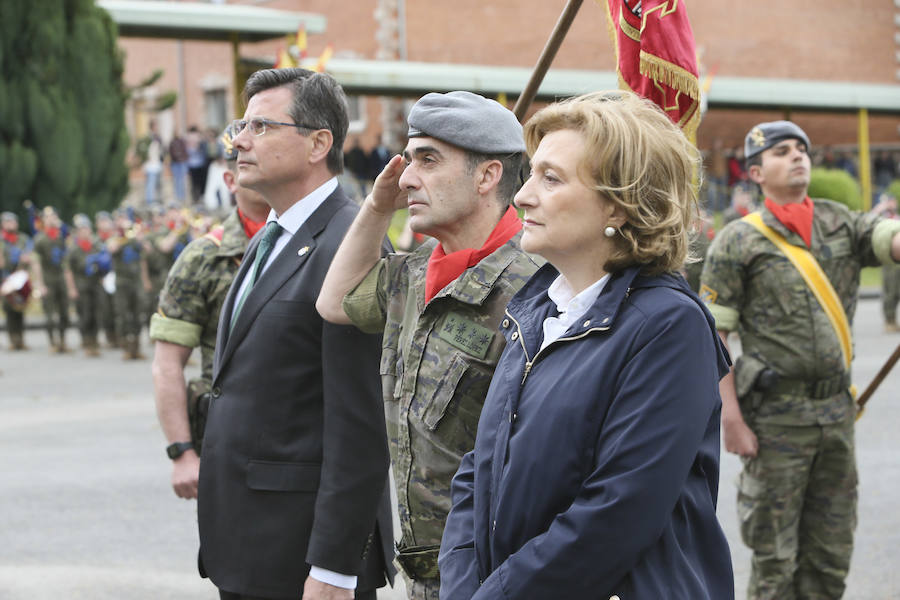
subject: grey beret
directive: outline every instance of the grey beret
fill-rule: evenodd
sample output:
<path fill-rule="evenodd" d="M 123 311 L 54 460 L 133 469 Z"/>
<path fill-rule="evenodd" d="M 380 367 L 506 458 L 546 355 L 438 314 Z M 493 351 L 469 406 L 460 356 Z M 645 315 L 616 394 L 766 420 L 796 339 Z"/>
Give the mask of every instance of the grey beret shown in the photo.
<path fill-rule="evenodd" d="M 18 222 L 18 217 L 15 212 L 5 211 L 0 214 L 0 220 L 7 220 L 14 221 Z"/>
<path fill-rule="evenodd" d="M 223 159 L 230 162 L 237 160 L 237 151 L 233 145 L 233 138 L 234 138 L 232 125 L 230 123 L 225 129 L 220 137 L 220 141 L 222 144 Z"/>
<path fill-rule="evenodd" d="M 408 115 L 409 137 L 432 137 L 465 150 L 485 154 L 502 154 L 526 151 L 522 128 L 513 113 L 497 102 L 466 91 L 454 91 L 445 94 L 431 93 L 424 95 L 413 107 Z"/>
<path fill-rule="evenodd" d="M 755 126 L 747 135 L 745 139 L 745 158 L 748 159 L 768 149 L 786 139 L 797 139 L 803 142 L 809 150 L 810 144 L 809 139 L 803 130 L 791 121 L 780 121 L 761 123 Z"/>

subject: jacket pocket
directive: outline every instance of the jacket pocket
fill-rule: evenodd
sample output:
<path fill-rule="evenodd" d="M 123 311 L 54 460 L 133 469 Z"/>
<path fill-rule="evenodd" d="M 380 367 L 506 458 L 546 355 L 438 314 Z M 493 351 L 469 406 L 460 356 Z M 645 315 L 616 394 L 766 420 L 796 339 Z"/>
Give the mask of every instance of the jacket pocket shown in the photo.
<path fill-rule="evenodd" d="M 305 492 L 314 492 L 318 490 L 321 467 L 320 463 L 304 463 L 282 462 L 259 460 L 249 460 L 246 481 L 248 487 L 255 490 L 266 491 Z"/>
<path fill-rule="evenodd" d="M 423 421 L 430 431 L 434 431 L 445 414 L 448 406 L 453 398 L 459 382 L 469 367 L 468 362 L 461 356 L 456 354 L 435 390 L 432 401 L 425 410 L 423 416 Z"/>

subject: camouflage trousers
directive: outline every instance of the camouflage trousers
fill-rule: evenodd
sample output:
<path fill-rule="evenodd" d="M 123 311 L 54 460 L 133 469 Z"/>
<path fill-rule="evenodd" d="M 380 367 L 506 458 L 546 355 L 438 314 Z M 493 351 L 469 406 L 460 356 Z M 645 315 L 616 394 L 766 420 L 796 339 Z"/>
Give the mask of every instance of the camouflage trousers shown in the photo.
<path fill-rule="evenodd" d="M 47 293 L 42 299 L 42 304 L 46 320 L 46 327 L 51 339 L 56 331 L 63 335 L 69 326 L 69 299 L 65 282 L 61 277 L 45 278 L 45 285 L 47 289 Z"/>
<path fill-rule="evenodd" d="M 766 424 L 750 424 L 759 439 L 758 456 L 745 459 L 738 490 L 738 512 L 743 542 L 753 550 L 751 574 L 746 597 L 751 600 L 827 600 L 840 598 L 844 591 L 853 545 L 853 533 L 856 525 L 857 479 L 854 449 L 854 422 L 852 418 L 833 425 L 793 426 Z"/>
<path fill-rule="evenodd" d="M 407 592 L 407 597 L 411 600 L 439 600 L 440 582 L 440 578 L 430 579 L 411 580 L 403 573 L 404 580 L 406 584 Z"/>
<path fill-rule="evenodd" d="M 882 297 L 883 313 L 886 323 L 896 323 L 896 316 L 897 306 L 900 301 L 900 265 L 885 265 L 882 269 Z"/>

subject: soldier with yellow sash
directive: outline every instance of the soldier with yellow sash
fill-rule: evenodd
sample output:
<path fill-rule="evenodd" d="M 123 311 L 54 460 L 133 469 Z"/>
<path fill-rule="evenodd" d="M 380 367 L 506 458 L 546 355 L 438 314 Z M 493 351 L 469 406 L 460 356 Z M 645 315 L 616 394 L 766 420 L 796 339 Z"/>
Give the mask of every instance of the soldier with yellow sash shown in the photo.
<path fill-rule="evenodd" d="M 854 450 L 855 405 L 850 382 L 851 331 L 862 267 L 900 262 L 900 223 L 849 210 L 839 203 L 807 197 L 810 176 L 809 139 L 795 123 L 780 121 L 756 125 L 745 138 L 749 177 L 760 186 L 766 197 L 763 210 L 728 224 L 711 244 L 701 279 L 700 296 L 707 302 L 723 340 L 731 332 L 739 333 L 743 353 L 720 385 L 723 404 L 722 430 L 726 450 L 742 456 L 743 466 L 737 495 L 742 539 L 753 551 L 748 599 L 841 598 L 849 566 L 856 520 L 857 478 Z"/>

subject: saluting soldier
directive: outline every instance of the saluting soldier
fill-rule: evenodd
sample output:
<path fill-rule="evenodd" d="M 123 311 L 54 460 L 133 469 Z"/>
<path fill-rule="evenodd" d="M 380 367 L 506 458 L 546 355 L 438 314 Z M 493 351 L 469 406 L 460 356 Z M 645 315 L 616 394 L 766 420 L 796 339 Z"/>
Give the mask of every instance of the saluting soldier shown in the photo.
<path fill-rule="evenodd" d="M 334 258 L 316 307 L 325 319 L 338 323 L 353 323 L 364 332 L 383 332 L 382 379 L 391 454 L 398 494 L 401 531 L 398 561 L 407 577 L 409 597 L 416 600 L 438 600 L 440 584 L 437 560 L 444 526 L 452 504 L 450 484 L 464 454 L 473 448 L 478 421 L 492 375 L 506 340 L 498 331 L 508 301 L 538 268 L 519 246 L 522 224 L 511 202 L 520 185 L 519 174 L 525 145 L 521 126 L 511 112 L 498 103 L 472 93 L 458 91 L 445 94 L 431 93 L 420 99 L 408 114 L 409 141 L 402 157 L 394 156 L 381 174 Z M 411 231 L 434 237 L 410 254 L 393 254 L 380 259 L 379 247 L 396 210 L 408 207 Z"/>
<path fill-rule="evenodd" d="M 840 598 L 845 588 L 856 522 L 857 474 L 854 453 L 855 404 L 850 390 L 851 324 L 855 312 L 861 267 L 900 262 L 900 222 L 851 211 L 839 203 L 807 197 L 810 175 L 809 140 L 805 132 L 790 121 L 757 124 L 745 138 L 749 177 L 761 187 L 766 199 L 761 211 L 728 224 L 712 242 L 701 279 L 701 297 L 707 302 L 723 341 L 729 332 L 739 332 L 743 353 L 720 385 L 723 404 L 722 427 L 726 449 L 743 457 L 743 470 L 739 480 L 738 507 L 743 540 L 753 551 L 748 599 Z"/>
<path fill-rule="evenodd" d="M 169 443 L 168 454 L 173 461 L 172 484 L 176 495 L 185 499 L 197 497 L 199 461 L 208 395 L 211 387 L 213 363 L 219 315 L 224 300 L 250 240 L 265 224 L 270 207 L 259 194 L 238 184 L 235 171 L 237 154 L 231 146 L 230 126 L 222 136 L 229 168 L 222 175 L 238 206 L 221 225 L 188 244 L 179 255 L 169 273 L 159 299 L 159 307 L 150 322 L 150 338 L 155 341 L 153 376 L 158 418 Z M 199 346 L 201 351 L 201 376 L 185 384 L 184 368 L 193 349 Z"/>

